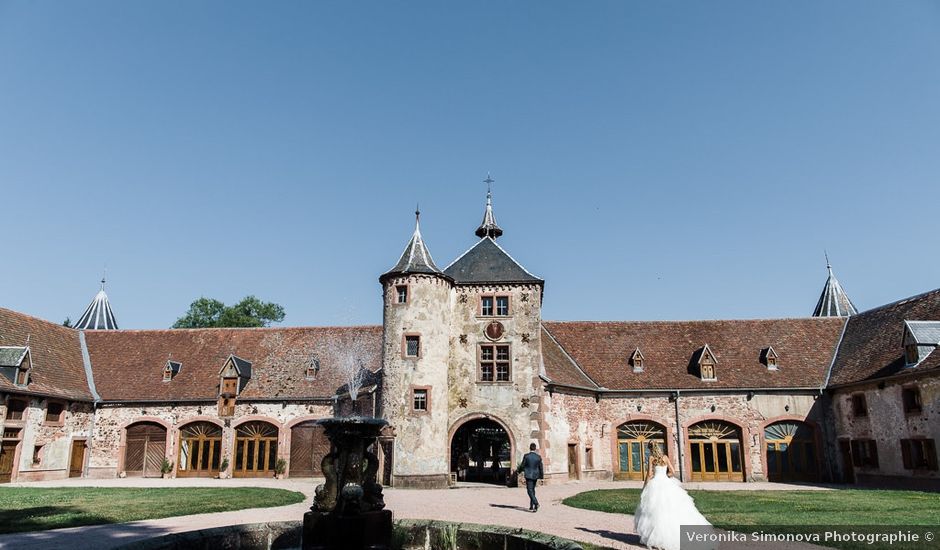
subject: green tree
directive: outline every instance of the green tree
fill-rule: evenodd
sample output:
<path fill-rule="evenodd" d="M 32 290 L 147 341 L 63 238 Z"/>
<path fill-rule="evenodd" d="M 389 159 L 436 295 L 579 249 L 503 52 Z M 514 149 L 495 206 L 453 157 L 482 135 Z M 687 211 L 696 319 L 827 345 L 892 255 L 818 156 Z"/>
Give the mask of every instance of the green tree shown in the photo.
<path fill-rule="evenodd" d="M 254 296 L 247 296 L 236 304 L 229 306 L 218 300 L 202 297 L 192 302 L 187 312 L 174 323 L 173 328 L 207 328 L 230 327 L 263 327 L 268 326 L 273 322 L 281 322 L 285 315 L 284 308 L 276 303 L 268 302 L 263 302 Z"/>

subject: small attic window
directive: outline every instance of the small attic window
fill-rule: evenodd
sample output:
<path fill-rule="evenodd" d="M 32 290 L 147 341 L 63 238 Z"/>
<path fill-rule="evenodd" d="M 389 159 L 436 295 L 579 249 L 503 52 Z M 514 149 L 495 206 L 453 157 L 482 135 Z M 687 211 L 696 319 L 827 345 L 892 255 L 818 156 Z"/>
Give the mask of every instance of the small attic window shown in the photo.
<path fill-rule="evenodd" d="M 703 348 L 698 362 L 700 371 L 700 376 L 703 381 L 712 381 L 716 380 L 715 367 L 717 362 L 707 343 Z"/>
<path fill-rule="evenodd" d="M 179 362 L 168 360 L 165 365 L 163 372 L 163 381 L 168 382 L 172 380 L 181 370 L 182 364 Z"/>
<path fill-rule="evenodd" d="M 307 365 L 305 371 L 305 378 L 308 380 L 315 380 L 320 370 L 320 361 L 318 357 L 313 357 Z"/>
<path fill-rule="evenodd" d="M 766 366 L 768 370 L 778 370 L 779 356 L 771 346 L 766 347 L 761 352 L 760 361 Z"/>
<path fill-rule="evenodd" d="M 913 365 L 919 362 L 919 352 L 918 347 L 916 343 L 912 343 L 905 346 L 905 361 L 907 365 Z"/>
<path fill-rule="evenodd" d="M 644 358 L 639 348 L 636 348 L 629 358 L 629 363 L 632 367 L 634 373 L 639 373 L 644 371 Z"/>

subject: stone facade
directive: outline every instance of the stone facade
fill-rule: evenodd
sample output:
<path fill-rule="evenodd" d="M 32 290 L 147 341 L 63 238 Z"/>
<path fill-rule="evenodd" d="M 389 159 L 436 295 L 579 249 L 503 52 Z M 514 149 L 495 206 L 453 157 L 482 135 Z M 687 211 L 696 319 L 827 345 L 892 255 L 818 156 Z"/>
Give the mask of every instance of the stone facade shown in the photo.
<path fill-rule="evenodd" d="M 92 431 L 94 412 L 91 403 L 71 402 L 61 399 L 30 396 L 10 396 L 0 408 L 0 429 L 4 435 L 3 441 L 8 444 L 16 443 L 16 459 L 13 465 L 15 479 L 19 481 L 38 481 L 69 478 L 72 447 L 75 441 L 87 441 Z M 20 419 L 10 419 L 7 404 L 14 399 L 27 402 L 27 406 Z M 61 406 L 62 410 L 57 419 L 47 418 L 48 405 L 51 403 Z M 75 475 L 83 475 L 86 465 L 84 455 L 77 459 Z"/>

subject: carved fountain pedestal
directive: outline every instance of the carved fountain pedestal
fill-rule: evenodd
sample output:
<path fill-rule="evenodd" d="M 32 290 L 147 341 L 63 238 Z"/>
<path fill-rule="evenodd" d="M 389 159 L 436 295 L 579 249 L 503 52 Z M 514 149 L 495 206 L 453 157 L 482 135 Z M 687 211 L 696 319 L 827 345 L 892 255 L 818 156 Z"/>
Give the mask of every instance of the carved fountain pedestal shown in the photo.
<path fill-rule="evenodd" d="M 392 529 L 392 512 L 385 509 L 381 486 L 376 480 L 378 458 L 367 449 L 377 438 L 388 423 L 383 419 L 351 417 L 318 420 L 331 444 L 331 451 L 322 459 L 321 466 L 326 482 L 318 486 L 311 510 L 304 515 L 302 549 L 307 550 L 386 550 L 390 548 Z"/>

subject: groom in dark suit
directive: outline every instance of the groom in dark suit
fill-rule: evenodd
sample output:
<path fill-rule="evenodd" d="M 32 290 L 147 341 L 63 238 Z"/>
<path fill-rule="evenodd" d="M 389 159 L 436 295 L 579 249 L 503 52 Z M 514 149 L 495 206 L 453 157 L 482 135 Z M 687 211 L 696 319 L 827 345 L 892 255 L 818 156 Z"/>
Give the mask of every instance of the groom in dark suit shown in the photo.
<path fill-rule="evenodd" d="M 525 475 L 527 493 L 530 499 L 530 511 L 535 512 L 538 510 L 539 504 L 535 494 L 535 489 L 537 481 L 543 478 L 543 469 L 542 460 L 539 454 L 535 452 L 537 444 L 533 443 L 530 446 L 530 452 L 524 455 L 522 461 L 516 471 Z"/>

